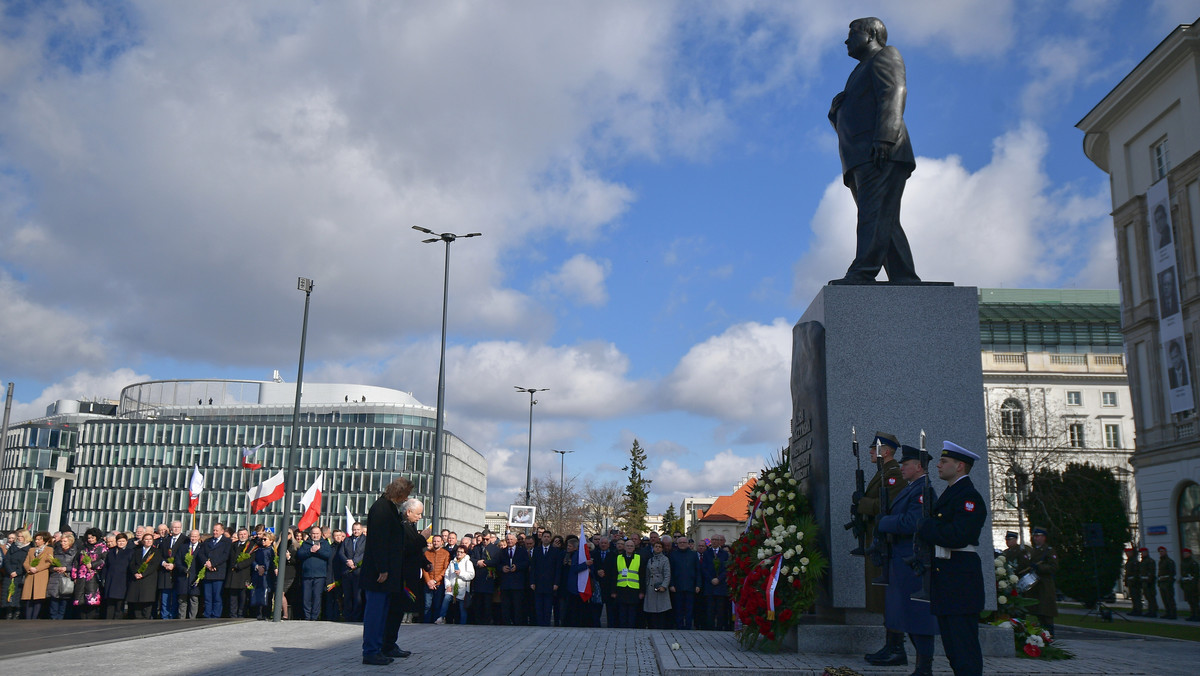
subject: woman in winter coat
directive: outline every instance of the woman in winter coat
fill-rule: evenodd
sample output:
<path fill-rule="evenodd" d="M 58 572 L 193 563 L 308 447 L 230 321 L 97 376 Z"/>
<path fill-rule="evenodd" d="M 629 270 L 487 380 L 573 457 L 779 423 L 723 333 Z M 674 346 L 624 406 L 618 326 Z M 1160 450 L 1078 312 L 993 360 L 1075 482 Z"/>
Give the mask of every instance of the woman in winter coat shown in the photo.
<path fill-rule="evenodd" d="M 30 547 L 29 539 L 30 535 L 28 530 L 23 529 L 16 532 L 16 542 L 9 547 L 0 566 L 0 614 L 5 619 L 17 619 L 20 610 L 26 573 L 25 564 Z"/>
<path fill-rule="evenodd" d="M 434 624 L 444 624 L 446 615 L 453 600 L 455 601 L 459 612 L 459 624 L 463 625 L 467 624 L 467 609 L 466 596 L 470 592 L 471 582 L 475 576 L 475 571 L 466 548 L 459 545 L 456 549 L 455 557 L 447 567 L 443 579 L 445 591 L 440 611 Z"/>
<path fill-rule="evenodd" d="M 253 552 L 250 581 L 252 588 L 249 599 L 249 605 L 258 620 L 268 619 L 264 614 L 271 611 L 270 602 L 274 591 L 276 578 L 274 562 L 276 538 L 274 534 L 267 532 L 261 538 L 262 546 Z"/>
<path fill-rule="evenodd" d="M 598 581 L 591 572 L 592 559 L 589 552 L 587 558 L 582 562 L 578 562 L 579 538 L 573 534 L 566 539 L 567 550 L 564 556 L 564 561 L 560 572 L 559 589 L 563 594 L 563 616 L 562 627 L 589 627 L 594 626 L 592 611 L 592 599 L 600 593 Z M 592 595 L 583 599 L 579 574 L 588 570 L 587 580 L 591 582 Z M 582 586 L 586 589 L 586 584 Z"/>
<path fill-rule="evenodd" d="M 104 566 L 108 550 L 104 542 L 104 533 L 97 528 L 90 528 L 85 533 L 83 543 L 79 546 L 72 562 L 70 574 L 75 583 L 74 596 L 74 605 L 78 608 L 81 619 L 98 619 L 101 602 L 101 580 L 100 576 Z"/>
<path fill-rule="evenodd" d="M 128 542 L 126 533 L 118 533 L 114 539 L 116 546 L 107 552 L 105 560 L 102 589 L 104 619 L 126 619 L 123 607 L 128 590 L 128 585 L 133 551 L 127 546 Z"/>
<path fill-rule="evenodd" d="M 130 612 L 134 619 L 151 619 L 153 607 L 158 597 L 157 582 L 157 569 L 161 567 L 160 550 L 155 547 L 153 534 L 148 532 L 142 536 L 142 543 L 130 543 L 131 557 L 129 565 L 129 580 L 126 599 Z"/>
<path fill-rule="evenodd" d="M 24 564 L 26 573 L 26 579 L 22 589 L 21 599 L 24 603 L 24 619 L 39 619 L 47 597 L 47 590 L 50 574 L 51 560 L 53 551 L 50 532 L 40 531 L 34 535 L 33 544 L 27 553 Z"/>
<path fill-rule="evenodd" d="M 50 569 L 50 577 L 47 589 L 47 595 L 50 607 L 50 619 L 64 619 L 73 596 L 73 584 L 70 573 L 72 565 L 77 549 L 75 536 L 72 532 L 68 531 L 62 533 L 60 541 L 53 546 L 53 559 L 57 560 L 58 564 Z"/>
<path fill-rule="evenodd" d="M 653 548 L 653 553 L 646 567 L 645 597 L 643 609 L 647 616 L 647 623 L 649 628 L 662 629 L 668 629 L 667 613 L 671 608 L 671 601 L 668 589 L 670 585 L 670 562 L 662 552 L 662 543 L 654 543 Z"/>

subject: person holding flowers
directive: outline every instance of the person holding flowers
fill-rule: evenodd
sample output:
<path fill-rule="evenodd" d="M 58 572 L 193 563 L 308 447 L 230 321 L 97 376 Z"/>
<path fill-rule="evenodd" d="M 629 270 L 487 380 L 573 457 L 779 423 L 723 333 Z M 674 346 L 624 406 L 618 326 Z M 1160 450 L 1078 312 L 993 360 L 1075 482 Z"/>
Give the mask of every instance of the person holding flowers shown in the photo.
<path fill-rule="evenodd" d="M 270 609 L 271 592 L 275 589 L 276 556 L 275 547 L 276 537 L 274 533 L 266 532 L 260 537 L 261 546 L 253 551 L 251 565 L 249 606 L 258 621 L 267 619 L 264 613 Z"/>
<path fill-rule="evenodd" d="M 26 576 L 25 564 L 30 547 L 30 534 L 28 530 L 20 529 L 15 534 L 16 540 L 9 547 L 0 566 L 2 577 L 0 577 L 0 615 L 5 619 L 17 619 L 21 606 L 21 602 Z"/>
<path fill-rule="evenodd" d="M 129 567 L 130 579 L 126 599 L 131 613 L 134 619 L 151 619 L 153 606 L 158 597 L 157 586 L 160 550 L 155 545 L 153 533 L 147 532 L 142 535 L 140 544 L 134 546 Z"/>
<path fill-rule="evenodd" d="M 60 620 L 65 618 L 69 603 L 73 596 L 73 590 L 74 586 L 70 576 L 71 565 L 77 550 L 75 535 L 70 530 L 62 533 L 60 540 L 54 544 L 51 560 L 50 578 L 47 588 L 47 596 L 50 601 L 50 619 Z"/>
<path fill-rule="evenodd" d="M 24 563 L 26 578 L 21 591 L 21 599 L 24 603 L 24 619 L 39 619 L 47 596 L 47 588 L 49 581 L 53 550 L 50 546 L 51 540 L 50 532 L 40 531 L 33 536 L 33 543 L 27 552 Z"/>
<path fill-rule="evenodd" d="M 81 619 L 98 619 L 101 603 L 101 583 L 100 576 L 107 554 L 107 548 L 104 542 L 104 534 L 100 529 L 93 527 L 85 532 L 82 544 L 72 561 L 70 574 L 75 583 L 74 594 L 74 605 L 78 608 Z"/>

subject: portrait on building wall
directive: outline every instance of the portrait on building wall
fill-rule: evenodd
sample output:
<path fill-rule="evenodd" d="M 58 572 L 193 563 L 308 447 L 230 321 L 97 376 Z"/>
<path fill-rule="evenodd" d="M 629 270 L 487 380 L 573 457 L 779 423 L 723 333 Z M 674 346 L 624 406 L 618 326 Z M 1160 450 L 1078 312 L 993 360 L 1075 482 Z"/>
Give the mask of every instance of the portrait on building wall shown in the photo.
<path fill-rule="evenodd" d="M 1175 267 L 1171 266 L 1158 273 L 1158 292 L 1160 312 L 1160 318 L 1164 319 L 1178 313 L 1180 307 L 1176 279 Z"/>
<path fill-rule="evenodd" d="M 1159 203 L 1153 207 L 1153 221 L 1155 237 L 1155 245 L 1156 249 L 1161 249 L 1171 244 L 1172 240 L 1172 234 L 1165 203 Z"/>
<path fill-rule="evenodd" d="M 532 506 L 526 506 L 512 505 L 510 508 L 508 525 L 514 527 L 530 527 L 534 524 L 536 508 Z"/>
<path fill-rule="evenodd" d="M 1167 342 L 1167 360 L 1169 389 L 1175 389 L 1189 385 L 1189 379 L 1185 347 L 1183 343 L 1183 338 L 1175 338 Z"/>

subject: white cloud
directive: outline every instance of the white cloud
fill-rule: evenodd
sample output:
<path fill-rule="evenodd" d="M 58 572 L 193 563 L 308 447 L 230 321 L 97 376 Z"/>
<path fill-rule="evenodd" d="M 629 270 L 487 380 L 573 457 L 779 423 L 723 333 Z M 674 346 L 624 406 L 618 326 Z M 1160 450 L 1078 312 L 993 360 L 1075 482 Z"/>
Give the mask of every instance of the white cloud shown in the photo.
<path fill-rule="evenodd" d="M 565 262 L 556 272 L 548 274 L 537 282 L 536 288 L 543 293 L 551 295 L 564 295 L 583 305 L 602 306 L 608 302 L 608 293 L 605 285 L 606 279 L 611 270 L 611 263 L 606 260 L 597 261 L 584 254 L 577 254 Z"/>
<path fill-rule="evenodd" d="M 663 461 L 648 474 L 652 480 L 651 495 L 653 509 L 662 510 L 672 501 L 678 509 L 685 497 L 717 496 L 730 494 L 747 474 L 759 472 L 765 465 L 765 458 L 761 456 L 743 456 L 735 454 L 732 450 L 726 449 L 707 460 L 699 470 L 690 470 L 668 459 Z"/>
<path fill-rule="evenodd" d="M 150 376 L 138 373 L 128 368 L 121 368 L 107 372 L 80 371 L 58 382 L 48 386 L 36 397 L 31 401 L 21 401 L 21 391 L 15 390 L 13 407 L 11 417 L 11 424 L 45 416 L 47 406 L 59 400 L 116 400 L 124 387 L 134 383 L 149 380 Z"/>
<path fill-rule="evenodd" d="M 714 418 L 722 422 L 717 434 L 721 437 L 735 437 L 742 442 L 770 441 L 786 444 L 790 405 L 791 326 L 785 319 L 777 319 L 769 325 L 752 322 L 734 325 L 722 333 L 692 347 L 661 385 L 664 398 L 679 409 Z"/>
<path fill-rule="evenodd" d="M 1048 145 L 1044 131 L 1028 122 L 994 141 L 991 163 L 972 173 L 956 155 L 941 159 L 920 158 L 905 191 L 902 220 L 912 248 L 918 274 L 926 280 L 978 286 L 1040 286 L 1056 282 L 1062 274 L 1093 265 L 1080 259 L 1080 253 L 1112 259 L 1092 246 L 1095 229 L 1087 226 L 1102 220 L 1106 211 L 1096 194 L 1088 194 L 1069 186 L 1055 191 L 1042 168 Z M 827 280 L 841 277 L 854 255 L 856 209 L 849 192 L 837 178 L 827 188 L 812 220 L 813 238 L 809 249 L 795 267 L 794 298 L 806 303 Z"/>
<path fill-rule="evenodd" d="M 0 341 L 0 371 L 10 376 L 45 377 L 58 377 L 64 368 L 101 364 L 104 360 L 104 346 L 96 334 L 96 327 L 88 324 L 65 310 L 44 305 L 26 297 L 27 290 L 0 270 Z"/>

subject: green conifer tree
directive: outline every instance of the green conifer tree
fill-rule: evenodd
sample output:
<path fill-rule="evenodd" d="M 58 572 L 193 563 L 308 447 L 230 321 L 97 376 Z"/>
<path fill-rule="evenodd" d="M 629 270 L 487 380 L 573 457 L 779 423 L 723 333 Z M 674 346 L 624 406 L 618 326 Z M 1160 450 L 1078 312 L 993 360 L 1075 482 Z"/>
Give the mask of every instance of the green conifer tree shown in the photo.
<path fill-rule="evenodd" d="M 647 532 L 646 516 L 648 512 L 649 489 L 652 481 L 644 477 L 647 457 L 645 451 L 635 438 L 630 451 L 630 463 L 621 469 L 629 473 L 629 481 L 624 492 L 624 503 L 625 513 L 620 522 L 622 530 L 627 534 L 634 533 L 643 534 Z"/>

